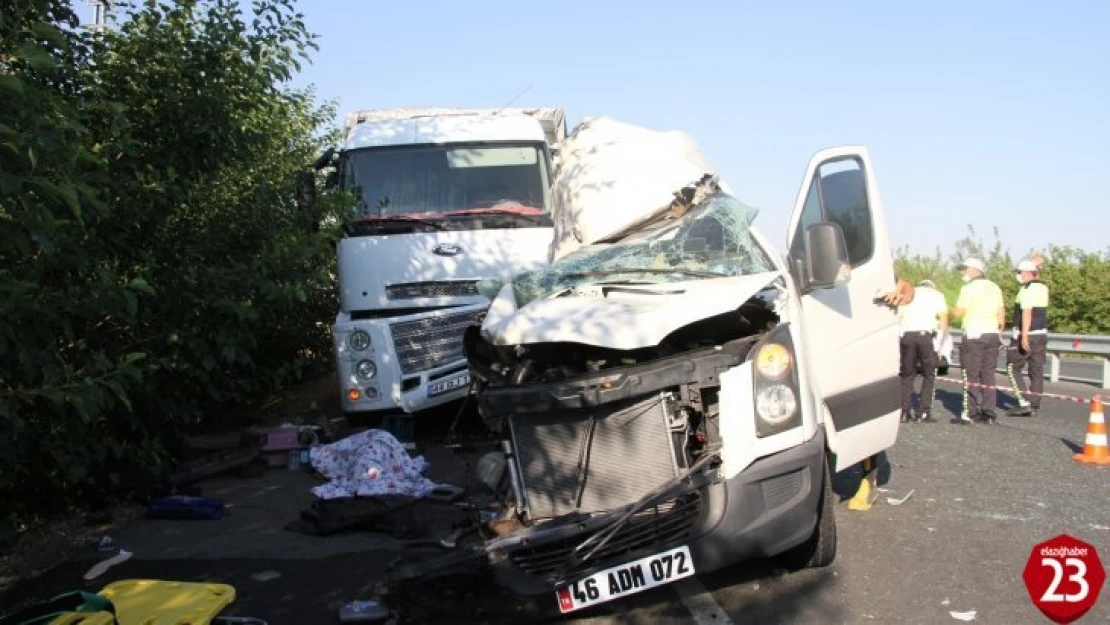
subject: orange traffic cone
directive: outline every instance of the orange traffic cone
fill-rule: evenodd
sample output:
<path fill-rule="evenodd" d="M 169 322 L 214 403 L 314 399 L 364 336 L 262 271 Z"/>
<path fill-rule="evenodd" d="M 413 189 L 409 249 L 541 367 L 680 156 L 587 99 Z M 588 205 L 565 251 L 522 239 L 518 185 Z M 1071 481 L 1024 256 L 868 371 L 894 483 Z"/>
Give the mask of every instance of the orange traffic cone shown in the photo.
<path fill-rule="evenodd" d="M 1110 464 L 1110 448 L 1108 448 L 1107 429 L 1100 396 L 1096 396 L 1092 402 L 1089 422 L 1084 449 L 1082 453 L 1073 456 L 1074 460 L 1083 463 L 1105 465 Z"/>

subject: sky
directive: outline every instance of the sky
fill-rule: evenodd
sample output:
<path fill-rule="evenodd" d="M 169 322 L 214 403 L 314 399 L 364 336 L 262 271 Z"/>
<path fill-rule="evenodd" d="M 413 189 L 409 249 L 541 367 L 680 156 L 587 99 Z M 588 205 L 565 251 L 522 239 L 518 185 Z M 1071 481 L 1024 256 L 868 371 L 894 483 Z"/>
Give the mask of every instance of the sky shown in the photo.
<path fill-rule="evenodd" d="M 1110 168 L 1110 3 L 1101 0 L 880 2 L 863 0 L 768 2 L 629 2 L 568 0 L 560 2 L 302 0 L 297 4 L 321 48 L 294 83 L 315 86 L 320 99 L 338 99 L 340 110 L 410 106 L 562 106 L 571 127 L 585 116 L 606 116 L 663 130 L 684 130 L 694 138 L 739 199 L 761 210 L 756 225 L 771 239 L 784 246 L 786 226 L 809 159 L 819 149 L 836 145 L 865 145 L 870 151 L 894 247 L 930 254 L 940 247 L 946 254 L 971 225 L 989 245 L 997 226 L 1002 243 L 1015 255 L 1051 244 L 1077 246 L 1089 251 L 1110 250 L 1110 204 L 1101 185 Z"/>

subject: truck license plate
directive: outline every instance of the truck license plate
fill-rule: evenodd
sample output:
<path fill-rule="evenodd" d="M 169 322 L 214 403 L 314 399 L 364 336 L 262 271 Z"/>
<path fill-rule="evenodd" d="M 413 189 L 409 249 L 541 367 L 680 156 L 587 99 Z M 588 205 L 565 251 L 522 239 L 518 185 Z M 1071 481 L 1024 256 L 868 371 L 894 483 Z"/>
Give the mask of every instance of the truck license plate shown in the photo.
<path fill-rule="evenodd" d="M 469 371 L 458 376 L 434 382 L 429 384 L 427 390 L 428 397 L 439 395 L 459 388 L 466 387 L 470 384 L 470 378 Z"/>
<path fill-rule="evenodd" d="M 694 575 L 694 567 L 688 546 L 681 546 L 668 551 L 604 570 L 556 590 L 556 599 L 561 613 L 567 613 L 628 596 L 652 588 L 665 585 L 677 580 Z"/>

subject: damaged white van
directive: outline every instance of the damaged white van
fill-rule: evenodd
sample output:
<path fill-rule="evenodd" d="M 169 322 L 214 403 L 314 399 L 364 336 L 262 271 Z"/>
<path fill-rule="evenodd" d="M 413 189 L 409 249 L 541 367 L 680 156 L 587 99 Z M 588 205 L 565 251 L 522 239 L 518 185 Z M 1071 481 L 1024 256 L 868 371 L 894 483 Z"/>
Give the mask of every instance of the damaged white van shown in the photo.
<path fill-rule="evenodd" d="M 750 225 L 758 212 L 731 195 L 685 133 L 653 131 L 597 117 L 578 126 L 567 141 L 554 185 L 555 235 L 549 265 L 500 285 L 483 322 L 470 328 L 464 342 L 483 420 L 502 436 L 502 453 L 487 462 L 486 482 L 501 492 L 502 514 L 485 549 L 501 583 L 520 595 L 547 596 L 567 613 L 757 557 L 782 556 L 802 566 L 825 566 L 835 558 L 836 536 L 828 459 L 834 455 L 836 472 L 894 445 L 899 428 L 898 329 L 897 313 L 877 296 L 895 286 L 892 256 L 874 172 L 865 147 L 845 147 L 822 150 L 810 162 L 791 218 L 784 256 Z"/>

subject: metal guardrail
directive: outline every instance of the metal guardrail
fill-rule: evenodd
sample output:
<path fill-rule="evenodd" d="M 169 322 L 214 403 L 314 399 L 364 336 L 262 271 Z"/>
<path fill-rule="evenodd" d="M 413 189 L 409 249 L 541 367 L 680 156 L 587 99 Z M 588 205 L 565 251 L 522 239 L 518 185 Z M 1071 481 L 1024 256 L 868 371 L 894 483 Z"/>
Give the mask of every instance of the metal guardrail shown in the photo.
<path fill-rule="evenodd" d="M 1110 336 L 1100 335 L 1049 334 L 1046 346 L 1047 357 L 1046 378 L 1053 383 L 1061 380 L 1095 384 L 1105 389 L 1110 389 Z M 954 346 L 962 341 L 962 331 L 951 329 L 950 333 Z M 1097 357 L 1089 359 L 1065 359 L 1061 357 L 1066 355 L 1083 355 Z M 1000 372 L 1005 372 L 1004 358 L 999 368 Z M 954 361 L 958 356 L 958 349 L 953 349 Z M 1007 335 L 1005 340 L 1013 340 Z"/>

